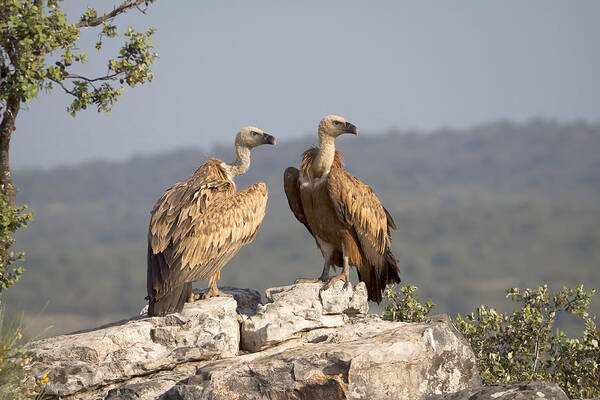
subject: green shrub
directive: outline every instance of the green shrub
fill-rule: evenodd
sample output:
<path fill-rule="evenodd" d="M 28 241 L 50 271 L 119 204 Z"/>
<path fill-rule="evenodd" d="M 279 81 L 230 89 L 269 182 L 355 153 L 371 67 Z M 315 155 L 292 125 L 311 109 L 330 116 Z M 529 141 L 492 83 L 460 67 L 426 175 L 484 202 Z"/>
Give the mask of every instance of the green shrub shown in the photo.
<path fill-rule="evenodd" d="M 459 314 L 454 321 L 455 325 L 470 343 L 478 362 L 479 371 L 484 384 L 492 384 L 497 382 L 510 383 L 525 381 L 541 380 L 558 383 L 570 398 L 590 398 L 600 396 L 600 333 L 593 318 L 587 312 L 595 290 L 585 291 L 582 284 L 575 289 L 566 287 L 554 293 L 549 293 L 545 284 L 534 290 L 513 288 L 506 291 L 506 295 L 521 306 L 510 313 L 502 313 L 491 307 L 481 306 L 475 312 L 465 316 Z M 405 297 L 400 299 L 397 292 L 390 288 L 386 289 L 385 297 L 388 301 L 382 316 L 385 320 L 422 321 L 434 306 L 429 299 L 422 305 L 414 295 L 416 287 L 408 286 L 401 289 Z M 585 328 L 580 338 L 570 338 L 560 329 L 553 327 L 560 313 L 573 315 L 584 322 Z"/>
<path fill-rule="evenodd" d="M 28 222 L 33 219 L 33 214 L 24 212 L 27 210 L 27 206 L 17 207 L 10 206 L 9 199 L 11 188 L 2 188 L 0 191 L 0 294 L 18 281 L 24 271 L 23 266 L 14 267 L 14 263 L 24 260 L 24 252 L 15 253 L 9 250 L 15 241 L 12 234 L 20 228 L 26 227 Z"/>
<path fill-rule="evenodd" d="M 399 293 L 392 286 L 388 286 L 385 290 L 384 297 L 388 302 L 382 314 L 382 318 L 387 320 L 409 322 L 421 322 L 436 305 L 428 298 L 424 304 L 421 303 L 414 293 L 418 288 L 415 286 L 403 286 L 400 290 L 403 296 L 401 297 Z"/>
<path fill-rule="evenodd" d="M 589 317 L 587 310 L 595 291 L 586 292 L 581 284 L 575 289 L 566 287 L 554 293 L 549 293 L 546 284 L 534 290 L 528 288 L 523 291 L 517 288 L 507 290 L 507 296 L 521 305 L 510 314 L 501 313 L 492 308 L 481 306 L 475 312 L 465 316 L 458 315 L 455 321 L 457 327 L 469 341 L 478 360 L 480 374 L 485 384 L 499 382 L 512 383 L 522 381 L 541 380 L 555 382 L 560 385 L 571 398 L 587 398 L 600 396 L 600 350 L 599 345 L 600 335 L 593 318 Z M 562 313 L 571 314 L 584 321 L 585 327 L 582 338 L 569 338 L 562 329 L 554 328 L 556 317 Z"/>

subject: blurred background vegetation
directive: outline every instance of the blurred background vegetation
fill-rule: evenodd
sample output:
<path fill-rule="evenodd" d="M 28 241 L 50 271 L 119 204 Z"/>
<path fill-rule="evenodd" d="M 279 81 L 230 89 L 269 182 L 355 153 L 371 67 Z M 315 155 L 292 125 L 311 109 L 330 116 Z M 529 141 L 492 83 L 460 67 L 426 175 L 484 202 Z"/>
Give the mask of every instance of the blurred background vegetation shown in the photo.
<path fill-rule="evenodd" d="M 363 132 L 356 138 L 342 137 L 337 143 L 345 158 L 347 169 L 372 187 L 394 217 L 399 229 L 393 236 L 393 249 L 400 262 L 403 284 L 418 286 L 420 295 L 434 300 L 437 312 L 469 313 L 482 304 L 509 307 L 503 291 L 510 287 L 535 287 L 546 282 L 552 289 L 584 283 L 587 289 L 600 287 L 600 125 L 534 120 L 521 124 L 502 121 L 462 130 L 445 129 L 427 133 L 405 131 Z M 90 327 L 138 313 L 144 304 L 146 272 L 146 234 L 150 209 L 166 188 L 190 175 L 210 154 L 230 162 L 233 157 L 233 145 L 208 151 L 191 149 L 133 158 L 125 162 L 93 162 L 44 170 L 19 170 L 14 173 L 19 203 L 27 203 L 36 220 L 17 234 L 16 250 L 26 250 L 26 271 L 18 286 L 4 294 L 10 309 L 23 309 L 38 326 L 52 325 L 47 336 Z M 247 287 L 262 291 L 268 287 L 288 284 L 300 277 L 316 277 L 322 269 L 321 256 L 312 238 L 290 212 L 282 188 L 282 172 L 287 166 L 299 164 L 301 151 L 316 141 L 316 134 L 300 140 L 282 141 L 274 148 L 256 149 L 249 172 L 237 181 L 239 189 L 259 180 L 266 181 L 270 191 L 268 210 L 258 237 L 224 268 L 220 285 Z M 597 297 L 591 307 L 592 314 L 598 315 L 600 304 Z"/>

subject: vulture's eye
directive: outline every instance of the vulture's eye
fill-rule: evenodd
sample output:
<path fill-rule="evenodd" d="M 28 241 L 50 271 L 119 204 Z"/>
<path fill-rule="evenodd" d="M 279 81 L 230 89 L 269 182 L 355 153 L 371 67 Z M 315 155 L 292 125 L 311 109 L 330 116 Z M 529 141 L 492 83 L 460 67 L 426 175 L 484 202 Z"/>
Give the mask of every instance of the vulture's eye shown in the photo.
<path fill-rule="evenodd" d="M 334 125 L 338 125 L 337 126 L 341 125 L 341 122 L 339 121 L 334 121 Z"/>
<path fill-rule="evenodd" d="M 259 133 L 255 131 L 253 131 L 251 132 L 252 136 L 260 135 L 259 134 Z"/>

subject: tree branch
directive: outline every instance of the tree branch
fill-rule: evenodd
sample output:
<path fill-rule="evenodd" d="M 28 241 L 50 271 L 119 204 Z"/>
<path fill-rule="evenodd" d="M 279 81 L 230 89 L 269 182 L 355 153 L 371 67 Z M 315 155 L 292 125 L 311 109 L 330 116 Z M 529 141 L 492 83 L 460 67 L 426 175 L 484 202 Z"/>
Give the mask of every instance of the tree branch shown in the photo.
<path fill-rule="evenodd" d="M 110 12 L 103 15 L 99 17 L 84 21 L 79 22 L 76 26 L 77 28 L 88 27 L 92 27 L 97 26 L 107 21 L 112 19 L 121 14 L 133 8 L 142 9 L 139 7 L 143 4 L 146 4 L 154 2 L 154 0 L 125 0 L 122 4 L 115 8 Z"/>
<path fill-rule="evenodd" d="M 119 75 L 123 74 L 123 72 L 120 72 L 105 76 L 104 77 L 92 78 L 88 78 L 80 75 L 74 74 L 70 74 L 64 75 L 64 77 L 62 78 L 69 79 L 80 79 L 90 83 L 98 81 L 107 80 L 116 80 Z"/>
<path fill-rule="evenodd" d="M 49 79 L 52 81 L 56 83 L 67 93 L 71 95 L 76 97 L 77 95 L 73 92 L 66 88 L 64 84 L 60 81 L 59 80 Z"/>
<path fill-rule="evenodd" d="M 536 336 L 535 351 L 535 358 L 533 368 L 533 373 L 534 375 L 537 369 L 537 365 L 539 357 L 539 335 Z"/>
<path fill-rule="evenodd" d="M 118 76 L 123 74 L 123 72 L 118 72 L 120 73 L 115 73 L 111 75 L 108 75 L 104 77 L 95 78 L 91 79 L 80 75 L 74 74 L 69 74 L 64 76 L 64 78 L 75 79 L 80 79 L 85 81 L 91 84 L 94 89 L 97 87 L 92 83 L 98 81 L 113 80 L 117 79 Z M 65 86 L 61 80 L 49 79 L 58 84 L 66 93 L 71 95 L 77 98 L 77 94 L 70 90 Z"/>

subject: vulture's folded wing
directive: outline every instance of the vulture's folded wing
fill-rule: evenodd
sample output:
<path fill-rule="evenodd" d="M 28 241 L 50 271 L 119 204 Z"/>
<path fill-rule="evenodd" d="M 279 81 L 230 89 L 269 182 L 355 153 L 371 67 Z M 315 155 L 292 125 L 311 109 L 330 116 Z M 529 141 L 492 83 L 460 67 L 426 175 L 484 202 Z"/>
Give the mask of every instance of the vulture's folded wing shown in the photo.
<path fill-rule="evenodd" d="M 298 178 L 299 180 L 299 169 L 292 167 L 288 167 L 284 173 L 284 189 L 290 208 L 297 219 L 304 225 L 312 235 L 312 231 L 309 226 L 305 215 L 301 200 Z"/>
<path fill-rule="evenodd" d="M 392 216 L 391 215 L 385 207 L 383 207 L 385 213 L 387 218 L 387 222 L 388 228 L 390 228 L 394 230 L 397 230 L 397 226 L 396 226 Z"/>
<path fill-rule="evenodd" d="M 191 176 L 188 180 L 176 184 L 167 190 L 152 209 L 148 235 L 149 246 L 154 255 L 165 250 L 175 235 L 179 236 L 187 234 L 194 222 L 207 208 L 211 204 L 219 201 L 235 194 L 235 187 L 230 181 L 219 179 L 209 179 L 203 174 Z"/>
<path fill-rule="evenodd" d="M 384 263 L 386 247 L 389 243 L 387 219 L 387 214 L 381 203 L 371 188 L 341 168 L 332 168 L 327 179 L 329 194 L 338 218 L 354 229 L 357 235 L 364 254 L 371 265 L 382 268 Z"/>
<path fill-rule="evenodd" d="M 184 282 L 204 280 L 216 273 L 245 245 L 253 240 L 256 235 L 264 217 L 268 196 L 268 191 L 265 183 L 259 182 L 238 193 L 210 204 L 201 213 L 196 214 L 192 211 L 187 220 L 181 221 L 182 228 L 175 229 L 171 244 L 163 252 L 164 258 L 170 269 L 166 282 L 171 287 L 176 287 Z M 163 292 L 164 288 L 157 282 L 155 289 L 159 292 Z"/>

